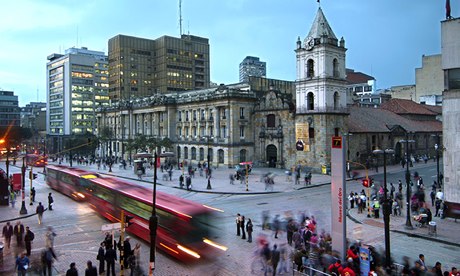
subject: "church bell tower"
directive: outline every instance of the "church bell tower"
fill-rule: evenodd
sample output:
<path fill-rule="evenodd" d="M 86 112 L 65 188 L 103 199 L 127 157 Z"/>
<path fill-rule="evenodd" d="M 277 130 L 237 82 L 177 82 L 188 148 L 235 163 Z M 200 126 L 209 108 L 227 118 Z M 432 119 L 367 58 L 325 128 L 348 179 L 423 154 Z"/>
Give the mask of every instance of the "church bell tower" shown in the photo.
<path fill-rule="evenodd" d="M 316 171 L 320 170 L 322 165 L 329 165 L 331 153 L 331 137 L 341 135 L 346 132 L 344 120 L 348 115 L 346 85 L 346 51 L 344 38 L 338 41 L 321 8 L 319 8 L 308 35 L 302 40 L 298 38 L 296 50 L 296 112 L 296 163 L 309 167 Z"/>

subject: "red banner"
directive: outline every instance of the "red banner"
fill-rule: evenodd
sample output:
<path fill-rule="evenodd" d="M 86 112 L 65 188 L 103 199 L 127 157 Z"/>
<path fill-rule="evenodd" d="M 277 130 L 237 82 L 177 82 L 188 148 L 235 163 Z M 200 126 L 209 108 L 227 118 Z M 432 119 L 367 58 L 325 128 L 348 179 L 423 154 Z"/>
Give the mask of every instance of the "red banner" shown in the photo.
<path fill-rule="evenodd" d="M 13 176 L 13 190 L 16 191 L 17 191 L 21 190 L 22 186 L 22 174 L 20 173 L 14 173 Z"/>

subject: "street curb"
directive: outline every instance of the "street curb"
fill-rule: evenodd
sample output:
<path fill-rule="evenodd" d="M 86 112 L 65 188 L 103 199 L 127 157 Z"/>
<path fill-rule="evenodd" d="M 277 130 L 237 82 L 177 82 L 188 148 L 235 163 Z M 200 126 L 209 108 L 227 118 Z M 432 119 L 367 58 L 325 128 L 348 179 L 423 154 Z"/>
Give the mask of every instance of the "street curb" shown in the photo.
<path fill-rule="evenodd" d="M 401 234 L 404 234 L 410 237 L 412 237 L 424 239 L 429 240 L 435 242 L 442 243 L 448 245 L 459 247 L 460 247 L 460 244 L 444 240 L 433 237 L 422 235 L 414 233 L 409 233 L 404 231 L 396 230 L 391 230 L 389 231 Z"/>
<path fill-rule="evenodd" d="M 17 220 L 31 217 L 37 215 L 37 213 L 33 213 L 26 215 L 13 218 L 0 221 L 0 223 L 3 223 Z M 49 208 L 45 208 L 45 213 L 48 209 Z"/>

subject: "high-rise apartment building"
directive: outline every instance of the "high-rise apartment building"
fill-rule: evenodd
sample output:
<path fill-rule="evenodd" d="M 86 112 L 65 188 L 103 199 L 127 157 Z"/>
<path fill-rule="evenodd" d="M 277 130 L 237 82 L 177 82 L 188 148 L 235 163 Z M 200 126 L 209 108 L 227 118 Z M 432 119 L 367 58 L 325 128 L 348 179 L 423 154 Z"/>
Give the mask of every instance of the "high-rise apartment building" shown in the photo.
<path fill-rule="evenodd" d="M 7 126 L 20 126 L 20 110 L 18 104 L 18 96 L 14 95 L 14 91 L 0 91 L 0 127 Z"/>
<path fill-rule="evenodd" d="M 178 91 L 207 88 L 210 84 L 209 47 L 209 42 L 207 38 L 189 35 L 183 35 L 179 38 L 164 36 L 154 40 L 123 35 L 117 35 L 109 40 L 108 44 L 109 54 L 109 97 L 114 102 L 134 98 L 150 96 L 159 93 L 167 93 Z"/>
<path fill-rule="evenodd" d="M 239 78 L 240 82 L 248 82 L 249 80 L 249 76 L 262 77 L 266 77 L 266 62 L 260 61 L 259 57 L 248 56 L 240 63 L 239 68 Z"/>
<path fill-rule="evenodd" d="M 108 105 L 109 101 L 108 96 L 108 59 L 104 52 L 88 50 L 84 47 L 82 48 L 71 48 L 66 50 L 64 55 L 60 54 L 52 54 L 48 56 L 47 71 L 47 134 L 56 137 L 75 134 L 93 133 L 96 127 L 96 120 L 95 111 L 96 107 L 103 105 Z"/>

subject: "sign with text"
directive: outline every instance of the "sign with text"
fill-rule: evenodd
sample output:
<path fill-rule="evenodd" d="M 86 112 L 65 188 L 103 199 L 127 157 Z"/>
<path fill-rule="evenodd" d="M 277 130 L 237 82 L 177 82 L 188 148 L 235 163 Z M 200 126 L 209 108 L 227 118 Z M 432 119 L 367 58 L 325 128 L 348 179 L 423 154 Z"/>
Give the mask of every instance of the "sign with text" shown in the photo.
<path fill-rule="evenodd" d="M 333 137 L 332 141 L 340 141 L 340 148 L 337 144 L 335 147 L 333 142 L 331 146 L 331 211 L 332 245 L 332 249 L 340 253 L 340 259 L 344 260 L 346 255 L 346 250 L 347 246 L 346 241 L 346 199 L 345 176 L 346 167 L 345 150 L 342 146 L 343 138 L 341 137 Z M 339 139 L 333 139 L 335 138 L 341 138 Z"/>
<path fill-rule="evenodd" d="M 336 148 L 341 149 L 342 147 L 342 137 L 338 136 L 333 136 L 332 139 L 332 148 Z"/>
<path fill-rule="evenodd" d="M 297 123 L 295 124 L 296 138 L 296 150 L 299 151 L 310 151 L 309 138 L 309 125 L 305 123 Z"/>

